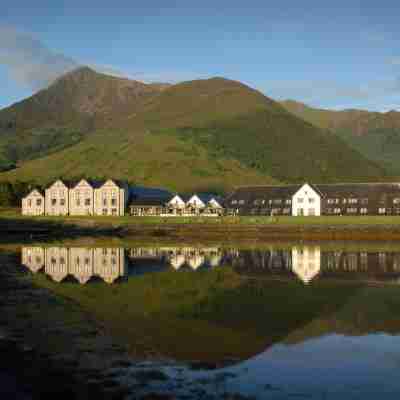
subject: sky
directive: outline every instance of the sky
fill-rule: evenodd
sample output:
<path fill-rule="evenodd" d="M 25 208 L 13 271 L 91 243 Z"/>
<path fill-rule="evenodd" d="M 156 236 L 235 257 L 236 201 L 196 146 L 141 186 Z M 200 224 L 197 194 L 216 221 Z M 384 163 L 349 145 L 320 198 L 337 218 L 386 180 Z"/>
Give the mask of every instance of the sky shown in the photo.
<path fill-rule="evenodd" d="M 64 73 L 81 65 L 88 65 L 100 71 L 144 81 L 173 82 L 219 76 L 241 81 L 277 100 L 290 99 L 301 101 L 316 107 L 337 109 L 356 108 L 380 111 L 400 110 L 400 3 L 394 0 L 369 1 L 338 0 L 334 2 L 285 0 L 276 1 L 260 0 L 204 0 L 200 1 L 148 0 L 144 1 L 126 0 L 70 0 L 66 2 L 51 0 L 2 0 L 0 19 L 0 109 L 31 95 Z"/>

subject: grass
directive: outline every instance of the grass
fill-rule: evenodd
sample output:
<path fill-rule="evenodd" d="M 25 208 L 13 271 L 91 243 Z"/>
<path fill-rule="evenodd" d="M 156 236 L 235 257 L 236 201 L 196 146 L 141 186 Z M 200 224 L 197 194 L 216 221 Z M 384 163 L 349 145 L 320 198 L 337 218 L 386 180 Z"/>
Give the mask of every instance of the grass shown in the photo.
<path fill-rule="evenodd" d="M 369 226 L 396 225 L 400 225 L 400 216 L 329 216 L 311 217 L 276 216 L 272 218 L 269 216 L 245 216 L 203 217 L 136 217 L 127 215 L 122 217 L 100 216 L 82 216 L 76 217 L 72 216 L 62 217 L 44 216 L 36 217 L 22 216 L 19 209 L 11 208 L 0 208 L 0 218 L 39 221 L 73 222 L 82 221 L 92 221 L 101 224 L 117 224 L 121 226 L 135 224 L 157 225 L 170 224 L 179 224 L 186 225 L 190 224 L 213 225 L 258 225 L 281 226 Z"/>

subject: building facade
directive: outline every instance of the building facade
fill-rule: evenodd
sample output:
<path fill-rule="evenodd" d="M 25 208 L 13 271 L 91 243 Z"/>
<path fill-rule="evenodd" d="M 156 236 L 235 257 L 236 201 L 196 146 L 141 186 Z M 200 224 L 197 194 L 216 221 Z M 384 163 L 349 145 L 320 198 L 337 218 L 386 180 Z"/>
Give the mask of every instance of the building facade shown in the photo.
<path fill-rule="evenodd" d="M 40 216 L 45 214 L 45 198 L 42 193 L 35 189 L 22 199 L 22 215 Z"/>
<path fill-rule="evenodd" d="M 271 216 L 278 215 L 307 216 L 334 215 L 400 215 L 400 183 L 362 183 L 340 184 L 306 184 L 300 185 L 267 186 L 247 187 L 240 187 L 227 197 L 224 203 L 227 215 L 267 215 Z"/>
<path fill-rule="evenodd" d="M 185 196 L 175 195 L 171 198 L 158 198 L 154 197 L 150 198 L 138 198 L 130 200 L 130 214 L 136 216 L 157 216 L 168 217 L 181 216 L 188 217 L 201 216 L 214 217 L 223 215 L 224 211 L 222 203 L 217 197 L 209 195 L 201 195 L 195 194 L 190 196 Z"/>
<path fill-rule="evenodd" d="M 85 179 L 81 179 L 77 184 L 72 184 L 69 190 L 69 215 L 81 216 L 88 215 L 94 215 L 94 196 L 95 184 L 91 181 Z"/>
<path fill-rule="evenodd" d="M 58 180 L 55 182 L 45 190 L 45 214 L 51 216 L 65 216 L 69 215 L 69 189 L 68 185 L 61 180 Z"/>
<path fill-rule="evenodd" d="M 128 201 L 128 194 L 129 192 L 127 184 L 122 182 L 110 179 L 105 182 L 98 187 L 94 189 L 94 215 L 111 216 L 121 216 L 125 215 L 125 211 Z"/>

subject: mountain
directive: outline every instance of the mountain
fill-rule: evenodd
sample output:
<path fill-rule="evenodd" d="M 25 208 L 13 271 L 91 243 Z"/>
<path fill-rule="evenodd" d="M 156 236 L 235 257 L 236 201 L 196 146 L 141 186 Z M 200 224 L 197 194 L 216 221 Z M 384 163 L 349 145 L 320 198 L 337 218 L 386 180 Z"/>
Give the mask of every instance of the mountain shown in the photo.
<path fill-rule="evenodd" d="M 313 108 L 298 102 L 289 100 L 281 103 L 288 111 L 320 128 L 327 129 L 340 136 L 346 143 L 369 159 L 384 165 L 391 172 L 398 175 L 400 174 L 400 160 L 398 156 L 400 149 L 400 112 L 395 111 L 391 111 L 383 113 L 358 110 L 350 110 L 336 111 L 319 109 Z"/>
<path fill-rule="evenodd" d="M 189 81 L 174 85 L 148 84 L 104 75 L 87 68 L 81 68 L 66 75 L 41 92 L 0 112 L 0 151 L 19 167 L 0 175 L 2 180 L 36 180 L 42 183 L 60 176 L 71 178 L 81 176 L 98 177 L 111 176 L 130 180 L 138 184 L 167 187 L 172 190 L 230 190 L 234 185 L 282 182 L 297 182 L 306 180 L 324 182 L 366 180 L 381 180 L 386 174 L 381 166 L 365 158 L 328 130 L 319 128 L 295 116 L 276 102 L 242 83 L 222 78 Z"/>

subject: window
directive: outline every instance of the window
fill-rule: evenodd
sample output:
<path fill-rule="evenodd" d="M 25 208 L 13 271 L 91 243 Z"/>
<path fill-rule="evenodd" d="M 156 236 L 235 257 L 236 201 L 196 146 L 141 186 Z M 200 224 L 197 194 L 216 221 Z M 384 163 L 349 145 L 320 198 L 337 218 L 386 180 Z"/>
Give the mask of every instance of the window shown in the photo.
<path fill-rule="evenodd" d="M 107 215 L 107 209 L 103 209 L 102 212 L 103 215 Z"/>
<path fill-rule="evenodd" d="M 361 208 L 360 210 L 360 214 L 367 214 L 368 210 L 367 208 Z"/>
<path fill-rule="evenodd" d="M 111 200 L 111 204 L 112 206 L 116 206 L 117 202 L 115 198 L 114 198 L 112 199 Z"/>
<path fill-rule="evenodd" d="M 239 200 L 238 203 L 242 205 L 245 204 L 245 200 Z"/>
<path fill-rule="evenodd" d="M 285 203 L 287 204 L 291 204 L 292 202 L 292 200 L 290 199 L 286 199 Z"/>
<path fill-rule="evenodd" d="M 117 215 L 117 209 L 114 208 L 110 211 L 112 211 L 112 215 L 115 215 L 113 216 Z"/>
<path fill-rule="evenodd" d="M 361 204 L 365 205 L 368 204 L 368 198 L 362 198 L 361 200 Z"/>
<path fill-rule="evenodd" d="M 313 208 L 309 208 L 308 213 L 310 216 L 315 216 L 315 209 Z"/>
<path fill-rule="evenodd" d="M 352 214 L 357 213 L 357 208 L 347 208 L 346 212 Z"/>
<path fill-rule="evenodd" d="M 76 200 L 76 205 L 79 206 L 80 206 L 80 200 L 78 197 Z"/>
<path fill-rule="evenodd" d="M 107 248 L 103 248 L 102 250 L 102 254 L 105 255 L 107 255 Z"/>
<path fill-rule="evenodd" d="M 331 208 L 327 208 L 326 210 L 326 214 L 332 214 L 333 213 L 333 209 Z"/>
<path fill-rule="evenodd" d="M 85 199 L 85 204 L 86 206 L 90 206 L 91 202 L 91 200 L 92 199 L 89 198 Z"/>
<path fill-rule="evenodd" d="M 65 206 L 65 199 L 60 199 L 60 204 L 61 206 Z"/>
<path fill-rule="evenodd" d="M 237 200 L 235 199 L 231 201 L 231 204 L 237 204 Z"/>
<path fill-rule="evenodd" d="M 336 199 L 327 199 L 327 204 L 334 204 L 335 200 Z"/>
<path fill-rule="evenodd" d="M 51 201 L 51 205 L 54 206 L 57 204 L 57 200 L 56 199 L 52 199 Z"/>
<path fill-rule="evenodd" d="M 65 258 L 64 257 L 60 257 L 60 264 L 63 265 L 65 264 Z"/>
<path fill-rule="evenodd" d="M 86 257 L 84 261 L 85 265 L 89 265 L 90 264 L 90 260 L 89 257 Z"/>
<path fill-rule="evenodd" d="M 343 200 L 343 204 L 346 204 L 347 203 L 347 199 L 345 197 Z"/>
<path fill-rule="evenodd" d="M 358 199 L 354 198 L 349 198 L 348 201 L 348 203 L 352 204 L 356 204 L 358 203 Z"/>
<path fill-rule="evenodd" d="M 303 198 L 298 198 L 298 203 L 303 203 Z"/>
<path fill-rule="evenodd" d="M 385 214 L 386 210 L 385 208 L 379 208 L 378 211 L 379 214 Z"/>
<path fill-rule="evenodd" d="M 38 199 L 37 198 L 36 203 L 37 206 L 41 206 L 42 204 L 42 199 Z"/>
<path fill-rule="evenodd" d="M 274 202 L 276 204 L 281 204 L 282 202 L 282 200 L 280 199 L 275 199 Z"/>
<path fill-rule="evenodd" d="M 400 204 L 400 198 L 394 198 L 393 200 L 393 204 Z"/>
<path fill-rule="evenodd" d="M 28 201 L 28 205 L 30 208 L 32 204 L 32 200 L 30 198 Z"/>
<path fill-rule="evenodd" d="M 341 213 L 341 209 L 339 208 L 334 208 L 334 214 L 340 214 Z"/>
<path fill-rule="evenodd" d="M 315 202 L 315 198 L 310 198 L 308 199 L 309 203 L 314 203 Z"/>
<path fill-rule="evenodd" d="M 107 206 L 107 199 L 105 198 L 103 198 L 103 206 Z"/>

